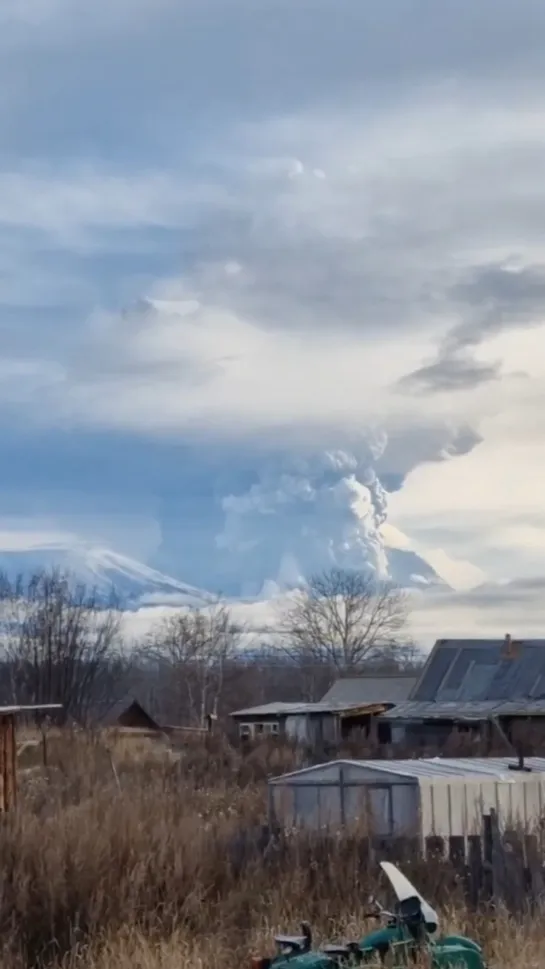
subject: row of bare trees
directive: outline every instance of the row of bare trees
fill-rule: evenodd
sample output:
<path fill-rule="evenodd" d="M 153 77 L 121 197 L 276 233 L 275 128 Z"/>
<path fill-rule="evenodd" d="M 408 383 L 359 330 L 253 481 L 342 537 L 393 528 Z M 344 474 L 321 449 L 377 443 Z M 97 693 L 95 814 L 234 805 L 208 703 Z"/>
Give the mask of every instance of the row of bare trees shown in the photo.
<path fill-rule="evenodd" d="M 103 596 L 58 571 L 42 572 L 29 579 L 13 581 L 0 575 L 0 701 L 7 703 L 62 703 L 65 716 L 83 722 L 98 716 L 122 696 L 134 691 L 163 722 L 203 725 L 208 714 L 222 715 L 230 710 L 272 700 L 313 700 L 319 698 L 337 676 L 376 670 L 391 671 L 417 665 L 418 653 L 407 635 L 407 600 L 399 590 L 375 583 L 368 575 L 334 569 L 312 578 L 307 586 L 286 599 L 276 610 L 275 621 L 259 631 L 247 629 L 235 621 L 229 607 L 222 601 L 204 609 L 180 609 L 157 623 L 143 642 L 128 648 L 123 640 L 123 612 L 115 596 L 105 603 Z"/>

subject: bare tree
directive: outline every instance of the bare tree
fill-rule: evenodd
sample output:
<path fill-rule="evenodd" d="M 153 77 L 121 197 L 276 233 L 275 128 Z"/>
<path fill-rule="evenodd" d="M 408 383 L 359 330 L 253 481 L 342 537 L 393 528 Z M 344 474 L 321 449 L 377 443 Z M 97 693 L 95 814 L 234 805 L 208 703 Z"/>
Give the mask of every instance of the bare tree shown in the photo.
<path fill-rule="evenodd" d="M 241 629 L 233 622 L 229 611 L 224 604 L 218 603 L 213 606 L 201 609 L 195 608 L 180 612 L 163 621 L 152 632 L 148 642 L 148 650 L 166 670 L 169 684 L 168 692 L 173 699 L 177 718 L 188 718 L 191 724 L 204 727 L 208 715 L 217 715 L 223 689 L 228 662 L 235 657 L 240 639 Z"/>
<path fill-rule="evenodd" d="M 388 585 L 378 583 L 369 574 L 335 569 L 313 576 L 303 590 L 297 592 L 281 613 L 275 631 L 280 644 L 279 648 L 291 658 L 306 681 L 305 689 L 309 699 L 316 699 L 316 692 L 322 692 L 335 675 L 351 673 L 356 675 L 371 666 L 392 664 L 406 649 L 413 652 L 412 644 L 401 639 L 407 618 L 407 604 L 403 593 Z"/>
<path fill-rule="evenodd" d="M 120 631 L 120 611 L 113 597 L 105 602 L 98 593 L 57 570 L 38 572 L 28 578 L 21 576 L 12 582 L 6 574 L 0 574 L 0 625 L 5 667 L 9 677 L 11 702 L 26 703 L 62 703 L 64 719 L 71 715 L 81 721 L 86 720 L 93 706 L 107 701 L 113 687 L 113 674 L 117 675 L 124 664 Z"/>

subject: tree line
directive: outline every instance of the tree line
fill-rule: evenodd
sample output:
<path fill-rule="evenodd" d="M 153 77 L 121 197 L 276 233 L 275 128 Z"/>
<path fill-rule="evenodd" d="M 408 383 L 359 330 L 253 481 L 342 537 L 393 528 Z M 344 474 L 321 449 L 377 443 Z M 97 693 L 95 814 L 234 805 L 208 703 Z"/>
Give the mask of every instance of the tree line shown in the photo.
<path fill-rule="evenodd" d="M 107 600 L 95 589 L 58 570 L 47 570 L 13 580 L 0 573 L 0 703 L 5 704 L 61 703 L 63 708 L 61 720 L 86 724 L 101 718 L 116 701 L 134 694 L 162 724 L 202 726 L 210 713 L 222 718 L 233 710 L 277 700 L 310 701 L 319 699 L 338 676 L 414 669 L 419 663 L 419 652 L 407 633 L 408 605 L 406 594 L 389 585 L 376 583 L 370 575 L 335 568 L 312 577 L 306 586 L 287 597 L 275 609 L 274 619 L 259 631 L 237 623 L 228 604 L 220 598 L 207 608 L 180 608 L 159 619 L 140 642 L 128 644 L 124 637 L 122 604 L 113 591 Z"/>

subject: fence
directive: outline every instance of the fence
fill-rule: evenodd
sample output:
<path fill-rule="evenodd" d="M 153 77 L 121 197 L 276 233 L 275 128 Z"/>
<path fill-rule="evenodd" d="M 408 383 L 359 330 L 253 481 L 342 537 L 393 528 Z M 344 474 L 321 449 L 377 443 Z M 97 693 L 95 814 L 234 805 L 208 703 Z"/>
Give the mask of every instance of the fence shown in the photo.
<path fill-rule="evenodd" d="M 468 839 L 468 854 L 465 876 L 468 902 L 474 909 L 486 905 L 503 906 L 512 914 L 522 914 L 530 909 L 540 908 L 545 901 L 544 856 L 544 846 L 541 834 L 529 834 L 513 829 L 501 830 L 495 811 L 483 816 L 482 837 L 472 837 Z"/>
<path fill-rule="evenodd" d="M 454 886 L 463 890 L 468 907 L 474 910 L 503 908 L 515 916 L 545 908 L 545 831 L 531 834 L 509 828 L 502 830 L 495 811 L 483 816 L 481 834 L 464 837 L 454 836 L 447 839 L 428 837 L 425 844 L 425 860 L 419 839 L 396 838 L 380 839 L 344 834 L 339 843 L 339 832 L 305 834 L 295 831 L 290 833 L 266 826 L 240 832 L 231 842 L 230 859 L 234 869 L 240 871 L 258 859 L 261 864 L 284 868 L 295 864 L 318 871 L 327 867 L 332 855 L 339 856 L 340 851 L 360 869 L 362 880 L 378 870 L 378 861 L 389 860 L 399 865 L 410 878 L 414 877 L 417 888 L 422 891 L 420 879 L 423 874 L 435 870 L 448 895 Z"/>

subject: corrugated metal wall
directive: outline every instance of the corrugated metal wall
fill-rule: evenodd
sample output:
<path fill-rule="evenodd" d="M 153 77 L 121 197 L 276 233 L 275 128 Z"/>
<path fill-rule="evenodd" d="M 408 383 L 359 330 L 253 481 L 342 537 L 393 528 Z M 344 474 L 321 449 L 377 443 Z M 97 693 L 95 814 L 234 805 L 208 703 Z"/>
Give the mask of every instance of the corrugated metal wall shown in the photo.
<path fill-rule="evenodd" d="M 545 805 L 545 779 L 543 775 L 530 775 L 520 774 L 513 780 L 473 778 L 456 778 L 447 782 L 443 779 L 420 779 L 420 801 L 421 819 L 420 824 L 422 837 L 433 835 L 444 837 L 480 834 L 482 827 L 482 815 L 494 809 L 504 826 L 516 825 L 533 826 L 542 819 Z"/>
<path fill-rule="evenodd" d="M 512 779 L 479 776 L 453 777 L 424 777 L 414 778 L 377 771 L 357 765 L 333 763 L 277 781 L 270 788 L 271 806 L 278 821 L 287 826 L 303 825 L 314 828 L 355 824 L 365 826 L 379 836 L 415 836 L 424 838 L 434 835 L 439 837 L 464 836 L 482 833 L 482 815 L 494 808 L 503 825 L 536 825 L 543 818 L 545 810 L 545 775 L 518 774 Z"/>
<path fill-rule="evenodd" d="M 300 826 L 315 828 L 328 826 L 353 825 L 365 828 L 380 836 L 418 834 L 419 800 L 418 784 L 413 778 L 389 776 L 383 772 L 355 764 L 334 762 L 306 771 L 302 771 L 274 781 L 270 788 L 270 801 L 276 820 L 287 827 Z"/>

